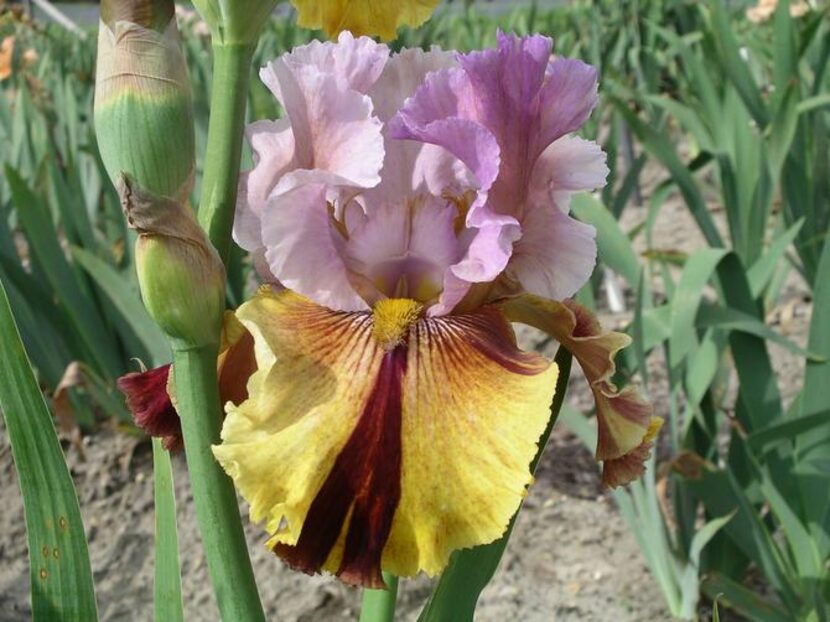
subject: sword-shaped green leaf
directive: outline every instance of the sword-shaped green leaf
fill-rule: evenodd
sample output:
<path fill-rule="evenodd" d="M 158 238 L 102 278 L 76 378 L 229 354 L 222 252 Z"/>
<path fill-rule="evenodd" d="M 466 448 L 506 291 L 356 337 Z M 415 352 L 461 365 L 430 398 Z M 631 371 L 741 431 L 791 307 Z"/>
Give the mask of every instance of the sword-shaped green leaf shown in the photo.
<path fill-rule="evenodd" d="M 153 443 L 155 522 L 155 555 L 154 598 L 155 620 L 159 622 L 180 622 L 184 620 L 176 518 L 176 508 L 170 455 L 163 447 L 160 439 L 154 438 Z"/>
<path fill-rule="evenodd" d="M 61 620 L 85 622 L 97 620 L 92 577 L 87 545 L 76 493 L 47 407 L 34 376 L 12 315 L 4 287 L 0 284 L 0 389 L 0 408 L 3 412 L 23 497 L 29 550 L 32 611 L 35 622 Z"/>

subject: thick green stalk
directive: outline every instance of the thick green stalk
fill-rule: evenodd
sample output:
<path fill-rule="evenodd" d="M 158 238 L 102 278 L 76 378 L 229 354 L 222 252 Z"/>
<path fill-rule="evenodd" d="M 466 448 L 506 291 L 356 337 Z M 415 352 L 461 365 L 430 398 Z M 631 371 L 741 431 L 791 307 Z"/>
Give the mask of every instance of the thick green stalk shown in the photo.
<path fill-rule="evenodd" d="M 239 174 L 247 98 L 254 44 L 226 44 L 218 43 L 213 45 L 214 61 L 210 117 L 199 213 L 199 221 L 223 260 L 226 264 L 230 247 L 230 236 L 233 219 Z"/>
<path fill-rule="evenodd" d="M 217 347 L 212 345 L 195 348 L 173 345 L 176 406 L 181 418 L 187 460 L 197 517 L 207 559 L 208 568 L 222 619 L 226 622 L 265 621 L 259 598 L 239 515 L 236 495 L 232 483 L 215 460 L 210 446 L 219 441 L 221 421 L 216 369 Z"/>
<path fill-rule="evenodd" d="M 388 589 L 366 589 L 363 593 L 360 618 L 360 622 L 393 622 L 395 610 L 398 587 L 398 579 L 396 576 L 384 572 L 383 577 Z"/>

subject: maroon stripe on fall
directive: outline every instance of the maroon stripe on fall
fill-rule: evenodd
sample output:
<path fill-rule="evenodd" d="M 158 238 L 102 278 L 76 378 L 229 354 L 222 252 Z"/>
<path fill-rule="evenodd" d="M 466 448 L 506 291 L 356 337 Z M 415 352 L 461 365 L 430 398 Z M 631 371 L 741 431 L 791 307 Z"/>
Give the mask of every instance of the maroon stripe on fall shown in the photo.
<path fill-rule="evenodd" d="M 337 574 L 344 582 L 375 588 L 384 587 L 381 571 L 382 552 L 391 531 L 392 521 L 400 499 L 402 402 L 402 383 L 407 367 L 407 346 L 401 345 L 384 355 L 375 383 L 354 430 L 338 456 L 332 469 L 311 505 L 296 546 L 277 544 L 273 550 L 295 569 L 311 574 L 319 572 L 337 541 L 345 521 L 349 520 L 342 559 Z"/>

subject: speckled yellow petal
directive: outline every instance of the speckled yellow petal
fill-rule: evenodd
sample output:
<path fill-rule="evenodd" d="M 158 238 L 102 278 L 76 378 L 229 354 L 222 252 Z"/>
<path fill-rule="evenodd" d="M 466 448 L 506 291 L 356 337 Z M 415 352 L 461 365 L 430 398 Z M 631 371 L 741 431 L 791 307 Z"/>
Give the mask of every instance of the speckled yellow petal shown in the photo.
<path fill-rule="evenodd" d="M 395 38 L 397 29 L 400 25 L 418 26 L 428 19 L 440 0 L 291 0 L 299 13 L 298 24 L 307 28 L 322 29 L 331 37 L 336 37 L 339 32 L 346 30 L 350 31 L 356 36 L 364 35 L 373 36 L 378 35 L 387 40 Z"/>
<path fill-rule="evenodd" d="M 532 478 L 528 468 L 548 419 L 557 368 L 538 355 L 519 352 L 508 322 L 493 307 L 463 316 L 427 319 L 398 314 L 409 324 L 400 338 L 378 340 L 389 331 L 374 331 L 375 318 L 368 312 L 348 313 L 331 311 L 289 292 L 260 294 L 236 313 L 254 336 L 259 367 L 248 385 L 249 399 L 227 413 L 221 443 L 213 451 L 251 506 L 251 519 L 265 522 L 271 537 L 268 544 L 295 569 L 311 573 L 326 569 L 350 584 L 382 586 L 381 568 L 402 576 L 440 572 L 454 549 L 487 543 L 501 536 Z"/>
<path fill-rule="evenodd" d="M 426 319 L 417 323 L 410 332 L 407 376 L 404 384 L 402 486 L 401 498 L 383 558 L 383 568 L 399 576 L 410 576 L 421 570 L 433 576 L 444 568 L 453 550 L 491 542 L 501 536 L 533 479 L 528 467 L 536 452 L 538 441 L 548 421 L 557 375 L 557 367 L 538 355 L 519 351 L 511 327 L 496 309 L 486 308 L 467 315 Z"/>
<path fill-rule="evenodd" d="M 661 420 L 652 416 L 653 408 L 633 387 L 627 387 L 620 391 L 611 381 L 615 369 L 614 356 L 630 343 L 630 337 L 621 333 L 604 331 L 594 315 L 587 309 L 570 300 L 559 302 L 528 294 L 500 301 L 499 306 L 510 320 L 533 326 L 550 334 L 576 357 L 588 380 L 597 405 L 598 439 L 596 458 L 604 462 L 603 469 L 613 471 L 602 479 L 609 486 L 623 485 L 642 474 L 642 463 L 648 456 L 653 440 L 660 428 Z"/>

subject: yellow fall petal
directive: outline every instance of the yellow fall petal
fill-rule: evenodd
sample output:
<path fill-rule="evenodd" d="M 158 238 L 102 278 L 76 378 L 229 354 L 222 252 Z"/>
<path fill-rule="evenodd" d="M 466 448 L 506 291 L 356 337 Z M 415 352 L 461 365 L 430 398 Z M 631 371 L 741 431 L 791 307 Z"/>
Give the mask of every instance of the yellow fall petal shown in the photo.
<path fill-rule="evenodd" d="M 260 367 L 248 384 L 249 399 L 229 411 L 215 455 L 250 504 L 252 521 L 264 521 L 271 536 L 268 544 L 293 567 L 311 573 L 326 569 L 350 584 L 382 586 L 381 568 L 400 576 L 441 572 L 453 550 L 490 542 L 501 536 L 533 477 L 528 469 L 547 421 L 557 373 L 555 366 L 540 356 L 517 350 L 511 328 L 499 311 L 489 307 L 464 316 L 440 318 L 411 317 L 399 344 L 378 339 L 372 314 L 333 312 L 290 292 L 263 292 L 236 313 L 253 335 Z"/>
<path fill-rule="evenodd" d="M 349 30 L 356 36 L 365 35 L 371 36 L 378 35 L 387 40 L 395 39 L 397 28 L 402 25 L 417 27 L 428 19 L 440 0 L 291 0 L 298 12 L 298 24 L 304 28 L 323 29 L 329 37 L 336 37 L 340 31 Z"/>
<path fill-rule="evenodd" d="M 501 536 L 533 479 L 528 467 L 537 450 L 538 441 L 550 417 L 550 407 L 558 372 L 556 366 L 540 356 L 517 350 L 512 329 L 496 309 L 484 309 L 472 314 L 456 317 L 428 319 L 416 324 L 410 336 L 409 366 L 404 391 L 402 496 L 383 558 L 383 568 L 398 576 L 412 576 L 420 569 L 433 576 L 445 568 L 451 551 L 494 541 Z"/>
<path fill-rule="evenodd" d="M 249 399 L 237 407 L 229 407 L 222 432 L 222 444 L 214 447 L 214 453 L 251 506 L 251 519 L 256 522 L 267 520 L 266 529 L 273 534 L 273 542 L 295 544 L 310 505 L 355 425 L 379 368 L 383 351 L 372 342 L 368 316 L 332 312 L 288 291 L 276 293 L 261 291 L 256 297 L 238 309 L 237 317 L 253 334 L 258 368 L 248 382 Z"/>
<path fill-rule="evenodd" d="M 597 405 L 598 439 L 596 458 L 604 462 L 603 469 L 612 471 L 602 479 L 609 487 L 627 483 L 642 473 L 642 463 L 648 456 L 653 440 L 660 428 L 661 420 L 652 416 L 653 408 L 633 387 L 627 387 L 620 391 L 611 381 L 615 369 L 614 356 L 630 343 L 630 337 L 621 333 L 604 331 L 592 313 L 571 300 L 560 302 L 527 294 L 501 301 L 499 306 L 511 321 L 520 322 L 542 330 L 553 337 L 576 357 L 590 384 Z"/>

